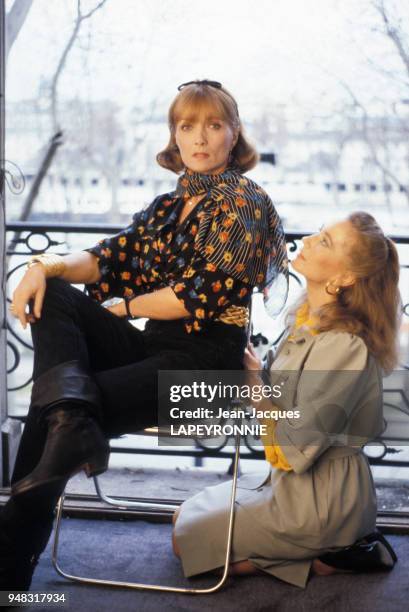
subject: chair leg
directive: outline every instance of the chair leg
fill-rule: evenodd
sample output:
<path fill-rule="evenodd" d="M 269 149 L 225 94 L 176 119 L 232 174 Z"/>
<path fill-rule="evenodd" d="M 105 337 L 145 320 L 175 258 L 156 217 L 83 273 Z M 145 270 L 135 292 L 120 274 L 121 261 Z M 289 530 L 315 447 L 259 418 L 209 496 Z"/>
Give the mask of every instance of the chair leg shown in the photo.
<path fill-rule="evenodd" d="M 65 493 L 63 493 L 59 501 L 57 512 L 52 557 L 53 564 L 57 572 L 63 577 L 75 582 L 86 584 L 108 586 L 122 588 L 138 589 L 189 594 L 206 594 L 213 593 L 220 589 L 226 582 L 229 570 L 229 566 L 233 531 L 236 490 L 240 455 L 240 435 L 238 432 L 235 439 L 235 454 L 230 506 L 229 518 L 224 569 L 223 573 L 220 579 L 214 586 L 202 589 L 194 588 L 173 587 L 166 585 L 157 585 L 140 583 L 116 581 L 83 577 L 81 576 L 70 574 L 62 570 L 58 562 L 58 547 L 63 505 Z"/>
<path fill-rule="evenodd" d="M 173 513 L 179 506 L 179 504 L 167 504 L 163 502 L 139 501 L 123 500 L 106 495 L 102 490 L 99 483 L 98 476 L 94 476 L 93 479 L 96 492 L 101 500 L 108 504 L 121 509 L 133 508 L 142 512 L 148 512 L 160 510 Z"/>

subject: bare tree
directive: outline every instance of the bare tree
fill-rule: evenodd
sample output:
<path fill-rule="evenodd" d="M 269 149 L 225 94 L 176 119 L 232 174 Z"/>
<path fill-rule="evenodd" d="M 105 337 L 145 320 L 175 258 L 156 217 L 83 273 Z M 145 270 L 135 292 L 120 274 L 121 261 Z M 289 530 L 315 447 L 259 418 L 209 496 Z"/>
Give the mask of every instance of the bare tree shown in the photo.
<path fill-rule="evenodd" d="M 370 29 L 370 35 L 380 36 L 380 41 L 389 43 L 391 55 L 386 62 L 384 55 L 380 61 L 370 56 L 365 59 L 375 79 L 382 77 L 383 88 L 389 81 L 388 96 L 373 96 L 372 100 L 363 101 L 362 96 L 356 92 L 356 88 L 343 80 L 338 81 L 353 104 L 355 112 L 357 132 L 355 137 L 361 139 L 367 147 L 373 166 L 378 169 L 385 186 L 393 185 L 403 193 L 409 206 L 408 179 L 403 180 L 392 163 L 391 151 L 398 144 L 405 146 L 408 152 L 405 156 L 407 170 L 409 175 L 409 165 L 407 161 L 409 157 L 409 111 L 409 47 L 407 42 L 409 34 L 407 23 L 399 14 L 393 3 L 382 0 L 371 0 L 370 7 L 376 22 Z M 391 206 L 390 194 L 386 188 L 385 198 L 387 205 Z M 383 109 L 380 117 L 379 108 Z M 392 98 L 392 92 L 396 92 Z"/>
<path fill-rule="evenodd" d="M 68 55 L 74 44 L 84 21 L 88 19 L 108 1 L 102 0 L 92 9 L 87 12 L 82 13 L 81 0 L 77 0 L 77 12 L 73 30 L 64 48 L 51 81 L 50 92 L 50 103 L 52 123 L 52 135 L 45 149 L 36 177 L 24 203 L 20 220 L 27 220 L 30 216 L 43 181 L 54 159 L 58 149 L 63 143 L 63 133 L 59 126 L 58 113 L 58 84 L 67 62 Z M 32 4 L 32 0 L 15 0 L 13 5 L 7 17 L 8 44 L 6 48 L 9 52 L 23 25 Z M 20 234 L 15 234 L 9 247 L 11 253 L 14 249 Z"/>
<path fill-rule="evenodd" d="M 53 133 L 60 131 L 61 127 L 58 120 L 58 83 L 64 68 L 66 64 L 69 53 L 72 48 L 84 21 L 89 19 L 94 13 L 103 7 L 107 0 L 102 0 L 91 10 L 85 13 L 82 13 L 81 4 L 81 0 L 77 0 L 77 13 L 72 33 L 66 44 L 51 82 L 51 104 L 52 126 Z"/>
<path fill-rule="evenodd" d="M 375 11 L 380 17 L 384 34 L 389 38 L 396 50 L 402 66 L 406 74 L 407 82 L 406 82 L 409 87 L 409 50 L 407 42 L 407 35 L 403 28 L 402 22 L 397 16 L 392 14 L 390 7 L 388 8 L 384 0 L 373 0 L 372 5 Z"/>
<path fill-rule="evenodd" d="M 119 107 L 114 101 L 106 100 L 92 103 L 79 100 L 72 100 L 64 106 L 64 117 L 70 125 L 69 141 L 61 156 L 63 165 L 72 171 L 81 174 L 84 166 L 84 158 L 88 159 L 87 168 L 94 170 L 105 178 L 111 192 L 111 218 L 114 222 L 119 220 L 119 212 L 118 192 L 121 181 L 121 174 L 127 158 L 131 153 L 124 128 L 119 121 Z"/>
<path fill-rule="evenodd" d="M 6 62 L 10 51 L 26 19 L 34 0 L 15 0 L 6 18 L 5 37 L 5 52 Z"/>
<path fill-rule="evenodd" d="M 389 157 L 390 140 L 396 130 L 388 130 L 385 124 L 385 118 L 383 118 L 383 122 L 378 120 L 374 126 L 375 121 L 367 107 L 358 97 L 347 83 L 341 82 L 342 86 L 348 94 L 356 107 L 358 117 L 360 118 L 360 136 L 367 146 L 370 153 L 373 164 L 377 167 L 385 181 L 390 181 L 397 189 L 402 189 L 408 204 L 409 204 L 409 192 L 402 184 L 402 180 L 398 174 L 392 170 Z M 408 130 L 407 122 L 401 118 L 398 123 L 405 123 L 404 131 Z M 397 117 L 396 110 L 389 109 L 393 117 Z"/>

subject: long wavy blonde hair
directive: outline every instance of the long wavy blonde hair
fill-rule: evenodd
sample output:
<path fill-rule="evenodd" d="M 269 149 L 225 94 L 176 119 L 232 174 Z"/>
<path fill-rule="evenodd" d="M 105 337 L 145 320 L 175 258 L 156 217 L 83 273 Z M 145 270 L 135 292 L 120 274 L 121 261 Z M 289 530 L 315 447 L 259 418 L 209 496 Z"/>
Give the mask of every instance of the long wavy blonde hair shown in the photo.
<path fill-rule="evenodd" d="M 351 223 L 356 233 L 356 239 L 352 241 L 352 245 L 348 254 L 348 269 L 357 279 L 353 285 L 346 287 L 336 296 L 336 300 L 321 307 L 317 314 L 319 323 L 314 327 L 319 332 L 339 329 L 360 336 L 383 369 L 389 373 L 397 363 L 398 355 L 397 338 L 401 314 L 401 300 L 398 286 L 400 269 L 397 250 L 393 241 L 386 237 L 374 217 L 364 212 L 354 212 L 346 219 Z M 305 297 L 297 303 L 305 302 Z"/>

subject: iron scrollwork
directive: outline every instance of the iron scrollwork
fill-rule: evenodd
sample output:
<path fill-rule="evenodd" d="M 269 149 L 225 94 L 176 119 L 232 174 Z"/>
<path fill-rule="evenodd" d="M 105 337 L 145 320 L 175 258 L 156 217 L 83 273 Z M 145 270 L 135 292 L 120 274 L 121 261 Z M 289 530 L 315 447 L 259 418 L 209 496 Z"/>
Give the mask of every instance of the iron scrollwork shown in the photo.
<path fill-rule="evenodd" d="M 24 258 L 23 262 L 16 265 L 9 269 L 7 276 L 8 282 L 25 264 L 28 256 L 42 252 L 46 252 L 53 247 L 60 247 L 67 243 L 53 239 L 48 235 L 52 232 L 71 233 L 115 233 L 122 227 L 110 226 L 89 226 L 85 228 L 80 226 L 76 227 L 70 224 L 65 227 L 63 223 L 57 229 L 55 225 L 49 228 L 45 225 L 27 223 L 9 224 L 6 229 L 9 233 L 15 231 L 15 238 L 9 242 L 8 256 L 18 256 Z M 33 347 L 15 328 L 8 319 L 7 323 L 8 337 L 7 344 L 12 356 L 12 362 L 8 370 L 8 375 L 17 372 L 22 363 L 21 350 L 33 351 Z M 385 442 L 394 443 L 391 438 L 383 438 L 382 434 L 376 443 L 379 448 L 375 456 L 368 451 L 368 458 L 382 464 L 382 461 L 387 455 L 400 452 Z M 409 402 L 403 389 L 386 390 L 386 393 L 395 392 L 400 393 L 403 404 L 385 401 L 384 406 L 395 414 L 403 414 L 409 417 Z M 289 233 L 287 237 L 288 253 L 293 254 L 297 252 L 302 235 L 298 233 Z M 254 458 L 263 456 L 259 446 L 252 440 L 245 440 L 247 447 Z M 7 390 L 10 392 L 15 392 L 29 386 L 32 381 L 31 377 L 18 385 Z M 300 286 L 304 285 L 300 278 L 294 271 L 290 269 L 290 278 Z M 269 347 L 277 346 L 284 332 L 280 330 L 276 338 L 269 343 Z M 409 316 L 409 303 L 405 303 L 402 307 L 403 316 Z M 40 237 L 44 239 L 44 245 L 41 249 L 33 243 Z M 209 449 L 203 444 L 203 453 L 214 454 L 215 448 Z M 221 441 L 220 448 L 227 445 L 228 439 Z M 409 369 L 409 364 L 401 364 L 402 369 Z M 25 237 L 21 237 L 21 232 L 28 232 Z M 17 246 L 26 248 L 17 251 Z M 7 296 L 7 301 L 11 304 L 11 299 Z M 407 265 L 402 265 L 402 268 L 407 268 Z M 397 239 L 397 243 L 401 242 L 401 239 Z M 400 465 L 398 460 L 395 465 Z"/>

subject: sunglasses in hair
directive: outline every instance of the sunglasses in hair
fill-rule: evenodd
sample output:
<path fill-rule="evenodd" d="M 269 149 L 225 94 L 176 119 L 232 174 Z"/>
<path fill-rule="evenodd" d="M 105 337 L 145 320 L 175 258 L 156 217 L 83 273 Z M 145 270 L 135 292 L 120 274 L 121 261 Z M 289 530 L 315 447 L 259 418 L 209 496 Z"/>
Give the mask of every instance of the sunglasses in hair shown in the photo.
<path fill-rule="evenodd" d="M 220 82 L 205 79 L 201 80 L 195 80 L 184 83 L 180 85 L 176 88 L 180 91 L 181 90 L 185 87 L 192 84 L 198 84 L 207 85 L 215 88 L 220 89 L 222 88 L 222 84 Z"/>

